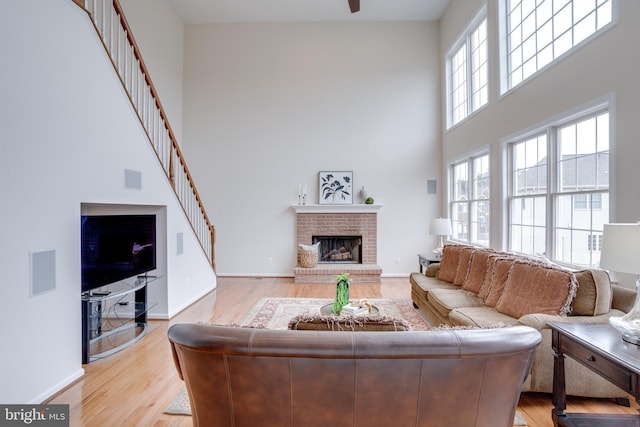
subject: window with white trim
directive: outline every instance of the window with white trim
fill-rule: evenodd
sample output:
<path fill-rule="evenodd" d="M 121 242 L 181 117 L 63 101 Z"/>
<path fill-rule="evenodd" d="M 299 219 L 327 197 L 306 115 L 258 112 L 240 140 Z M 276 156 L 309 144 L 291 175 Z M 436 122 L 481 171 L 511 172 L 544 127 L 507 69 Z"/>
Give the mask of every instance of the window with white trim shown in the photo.
<path fill-rule="evenodd" d="M 469 158 L 451 166 L 450 171 L 451 192 L 450 199 L 450 212 L 452 227 L 452 239 L 478 245 L 489 246 L 490 230 L 490 183 L 489 154 L 485 154 Z"/>
<path fill-rule="evenodd" d="M 502 47 L 506 63 L 502 64 L 503 72 L 502 93 L 516 86 L 588 38 L 613 22 L 613 0 L 501 0 L 501 29 Z"/>
<path fill-rule="evenodd" d="M 599 264 L 603 225 L 609 221 L 609 113 L 605 109 L 595 112 L 591 112 L 570 122 L 554 124 L 523 140 L 509 144 L 510 173 L 509 206 L 509 250 L 529 254 L 544 255 L 558 262 L 585 267 L 593 267 Z"/>
<path fill-rule="evenodd" d="M 488 59 L 486 10 L 483 9 L 446 56 L 447 72 L 447 128 L 453 126 L 484 105 L 488 103 Z"/>

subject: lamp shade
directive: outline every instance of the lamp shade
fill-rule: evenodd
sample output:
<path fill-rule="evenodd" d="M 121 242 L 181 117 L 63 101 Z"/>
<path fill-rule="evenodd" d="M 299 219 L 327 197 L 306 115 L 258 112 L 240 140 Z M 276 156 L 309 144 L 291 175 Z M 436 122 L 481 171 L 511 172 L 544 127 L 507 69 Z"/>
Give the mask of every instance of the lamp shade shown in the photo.
<path fill-rule="evenodd" d="M 640 224 L 634 223 L 618 223 L 614 224 L 605 224 L 603 230 L 603 243 L 600 261 L 600 267 L 609 270 L 622 273 L 636 274 L 640 274 Z"/>
<path fill-rule="evenodd" d="M 430 235 L 443 236 L 448 236 L 452 234 L 452 230 L 451 223 L 450 219 L 446 218 L 436 218 L 431 220 L 430 227 L 430 232 L 429 230 Z"/>

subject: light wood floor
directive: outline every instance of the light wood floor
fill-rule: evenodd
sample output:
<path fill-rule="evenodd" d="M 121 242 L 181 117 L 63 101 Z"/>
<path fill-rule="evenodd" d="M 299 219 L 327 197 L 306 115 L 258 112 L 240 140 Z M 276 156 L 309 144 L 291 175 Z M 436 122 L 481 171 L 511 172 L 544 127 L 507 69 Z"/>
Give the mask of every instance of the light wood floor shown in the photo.
<path fill-rule="evenodd" d="M 183 386 L 174 368 L 166 335 L 168 327 L 173 323 L 192 322 L 208 322 L 224 324 L 236 322 L 262 297 L 301 297 L 334 298 L 335 287 L 326 284 L 308 285 L 296 285 L 290 278 L 218 278 L 218 288 L 169 321 L 152 321 L 152 331 L 132 346 L 107 358 L 84 365 L 86 373 L 84 377 L 52 398 L 48 403 L 62 403 L 70 405 L 71 426 L 191 426 L 191 416 L 165 415 L 163 412 Z M 523 393 L 519 406 L 519 411 L 531 427 L 551 427 L 551 398 L 549 394 L 533 393 Z M 410 298 L 410 286 L 407 278 L 384 278 L 382 285 L 351 285 L 351 298 Z M 624 408 L 607 399 L 589 399 L 569 398 L 568 407 L 570 412 L 637 413 L 638 405 L 632 401 L 632 408 Z"/>

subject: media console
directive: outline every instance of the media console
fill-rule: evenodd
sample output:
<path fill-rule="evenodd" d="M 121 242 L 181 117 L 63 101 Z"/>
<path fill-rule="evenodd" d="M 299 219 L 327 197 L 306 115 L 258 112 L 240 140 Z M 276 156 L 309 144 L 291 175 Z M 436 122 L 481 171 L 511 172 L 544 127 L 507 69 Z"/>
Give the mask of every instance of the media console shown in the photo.
<path fill-rule="evenodd" d="M 157 276 L 142 275 L 135 278 L 132 284 L 122 281 L 91 291 L 83 293 L 81 297 L 82 319 L 82 363 L 87 364 L 94 360 L 108 356 L 129 346 L 143 337 L 148 331 L 148 324 L 147 313 L 150 308 L 147 301 L 147 285 L 158 278 Z"/>

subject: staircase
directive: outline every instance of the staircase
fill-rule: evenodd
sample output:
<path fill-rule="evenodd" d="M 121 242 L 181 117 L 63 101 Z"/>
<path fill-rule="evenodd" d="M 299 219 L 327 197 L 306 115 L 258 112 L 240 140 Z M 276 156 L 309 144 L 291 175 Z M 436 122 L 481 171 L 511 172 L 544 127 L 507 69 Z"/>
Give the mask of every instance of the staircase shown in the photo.
<path fill-rule="evenodd" d="M 140 52 L 118 0 L 72 0 L 88 14 L 107 52 L 134 109 L 141 123 L 162 167 L 203 250 L 215 271 L 215 229 L 208 217 L 175 136 L 169 123 Z"/>

